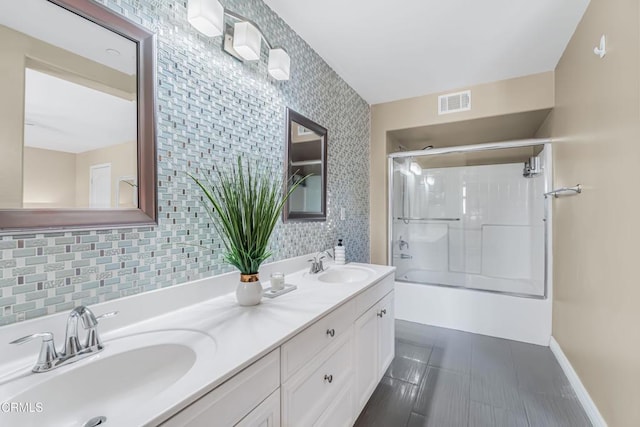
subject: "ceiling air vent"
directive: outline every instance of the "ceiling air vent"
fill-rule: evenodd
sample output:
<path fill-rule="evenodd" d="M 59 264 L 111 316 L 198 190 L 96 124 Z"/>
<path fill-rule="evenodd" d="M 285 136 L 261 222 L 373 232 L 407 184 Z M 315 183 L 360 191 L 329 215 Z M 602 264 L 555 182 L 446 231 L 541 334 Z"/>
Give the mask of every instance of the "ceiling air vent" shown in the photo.
<path fill-rule="evenodd" d="M 438 115 L 466 111 L 471 110 L 471 90 L 461 92 L 453 93 L 442 95 L 438 97 Z"/>

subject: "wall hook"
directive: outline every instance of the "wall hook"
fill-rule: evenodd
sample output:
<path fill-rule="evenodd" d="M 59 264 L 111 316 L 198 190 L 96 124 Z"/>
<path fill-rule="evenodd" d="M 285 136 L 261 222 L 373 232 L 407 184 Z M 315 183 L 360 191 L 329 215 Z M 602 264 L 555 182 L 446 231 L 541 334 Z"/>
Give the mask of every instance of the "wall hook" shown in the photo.
<path fill-rule="evenodd" d="M 603 34 L 600 39 L 600 43 L 599 46 L 595 47 L 594 50 L 594 54 L 598 55 L 601 59 L 605 56 L 607 52 L 606 49 L 606 36 Z"/>

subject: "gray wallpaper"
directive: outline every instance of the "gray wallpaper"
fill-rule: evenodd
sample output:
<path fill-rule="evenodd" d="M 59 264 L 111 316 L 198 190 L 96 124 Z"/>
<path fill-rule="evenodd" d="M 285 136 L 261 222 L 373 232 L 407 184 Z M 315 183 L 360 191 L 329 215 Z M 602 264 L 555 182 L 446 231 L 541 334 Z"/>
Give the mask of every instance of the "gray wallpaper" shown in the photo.
<path fill-rule="evenodd" d="M 108 0 L 101 3 L 130 19 L 156 32 L 158 36 L 157 72 L 158 120 L 158 187 L 159 221 L 155 227 L 28 234 L 0 237 L 0 326 L 85 305 L 122 297 L 234 270 L 222 261 L 222 244 L 199 203 L 200 195 L 185 173 L 207 174 L 215 167 L 227 167 L 240 153 L 251 161 L 274 169 L 278 178 L 283 174 L 285 108 L 289 107 L 328 128 L 328 218 L 326 222 L 278 224 L 272 238 L 273 261 L 332 247 L 338 238 L 344 238 L 349 261 L 368 262 L 369 256 L 369 106 L 283 21 L 260 0 L 224 1 L 225 6 L 255 21 L 274 45 L 284 47 L 291 56 L 291 80 L 284 82 L 275 81 L 266 73 L 267 51 L 263 45 L 262 60 L 255 64 L 241 63 L 223 52 L 220 47 L 221 37 L 210 39 L 199 33 L 186 22 L 186 1 L 156 0 Z M 339 218 L 340 207 L 346 208 L 346 221 Z"/>

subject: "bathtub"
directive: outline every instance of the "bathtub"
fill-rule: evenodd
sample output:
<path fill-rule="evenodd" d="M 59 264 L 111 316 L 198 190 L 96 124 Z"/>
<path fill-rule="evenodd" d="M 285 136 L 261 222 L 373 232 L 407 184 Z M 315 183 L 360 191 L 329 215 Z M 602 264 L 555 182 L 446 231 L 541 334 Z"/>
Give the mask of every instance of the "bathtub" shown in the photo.
<path fill-rule="evenodd" d="M 500 279 L 478 275 L 413 269 L 409 269 L 396 274 L 395 291 L 395 304 L 396 318 L 419 323 L 449 328 L 540 345 L 548 346 L 551 335 L 551 300 L 547 298 L 526 298 L 497 292 L 504 288 L 513 289 L 514 283 L 501 283 Z M 489 292 L 479 291 L 471 287 L 481 287 Z"/>

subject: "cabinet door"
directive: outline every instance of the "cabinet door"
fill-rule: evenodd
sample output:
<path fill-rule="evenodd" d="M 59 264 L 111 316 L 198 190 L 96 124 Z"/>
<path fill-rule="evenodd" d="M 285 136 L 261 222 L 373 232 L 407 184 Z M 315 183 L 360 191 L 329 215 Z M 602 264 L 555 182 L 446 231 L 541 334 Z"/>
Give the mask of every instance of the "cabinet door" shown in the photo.
<path fill-rule="evenodd" d="M 393 359 L 395 350 L 394 340 L 395 336 L 394 313 L 394 292 L 391 292 L 379 302 L 378 307 L 379 339 L 379 365 L 378 378 L 382 378 Z"/>
<path fill-rule="evenodd" d="M 353 381 L 353 329 L 349 328 L 348 332 L 343 334 L 308 365 L 300 370 L 281 386 L 282 412 L 282 426 L 287 427 L 309 427 L 313 425 L 335 398 L 337 394 Z"/>
<path fill-rule="evenodd" d="M 349 380 L 346 384 L 334 398 L 334 400 L 321 416 L 312 427 L 349 427 L 353 425 L 354 418 L 353 399 L 353 381 Z"/>
<path fill-rule="evenodd" d="M 378 383 L 379 361 L 378 355 L 379 351 L 379 332 L 378 304 L 374 306 L 357 319 L 355 323 L 355 354 L 354 358 L 355 374 L 356 413 L 360 412 L 366 403 Z"/>
<path fill-rule="evenodd" d="M 274 392 L 257 407 L 252 411 L 235 426 L 237 427 L 281 427 L 280 414 L 280 390 L 279 388 Z"/>

